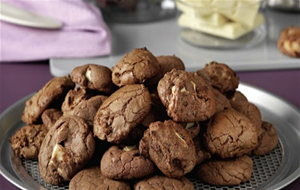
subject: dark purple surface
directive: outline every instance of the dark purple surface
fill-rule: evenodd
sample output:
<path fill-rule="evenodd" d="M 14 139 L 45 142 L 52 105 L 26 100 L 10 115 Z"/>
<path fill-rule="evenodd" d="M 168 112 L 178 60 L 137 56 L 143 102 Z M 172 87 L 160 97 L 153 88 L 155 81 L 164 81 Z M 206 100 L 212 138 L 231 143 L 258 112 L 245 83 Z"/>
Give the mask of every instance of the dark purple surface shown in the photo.
<path fill-rule="evenodd" d="M 43 62 L 29 63 L 0 63 L 0 113 L 1 113 L 12 104 L 18 100 L 31 93 L 35 92 L 44 86 L 52 77 L 49 70 L 48 60 Z M 243 72 L 237 73 L 241 81 L 245 82 L 264 89 L 283 98 L 299 108 L 300 108 L 300 69 L 295 70 L 266 71 L 260 72 Z M 0 177 L 0 190 L 17 190 L 17 188 L 1 176 Z M 300 178 L 283 189 L 290 190 L 300 189 Z"/>

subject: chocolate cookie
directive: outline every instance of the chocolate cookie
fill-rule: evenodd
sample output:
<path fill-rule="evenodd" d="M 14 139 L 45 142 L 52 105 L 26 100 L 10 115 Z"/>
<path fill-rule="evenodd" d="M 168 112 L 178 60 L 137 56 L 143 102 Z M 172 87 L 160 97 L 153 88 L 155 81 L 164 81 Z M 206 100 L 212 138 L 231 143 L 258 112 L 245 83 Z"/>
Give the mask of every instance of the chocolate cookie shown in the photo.
<path fill-rule="evenodd" d="M 283 53 L 289 56 L 300 58 L 300 28 L 295 26 L 291 26 L 291 27 L 286 28 L 282 31 L 278 40 L 277 45 L 278 49 Z"/>
<path fill-rule="evenodd" d="M 253 162 L 252 160 L 249 156 L 245 155 L 244 156 L 233 159 L 219 160 L 210 160 L 204 163 L 200 164 L 198 169 L 197 167 L 197 170 L 198 178 L 205 183 L 207 183 L 213 185 L 239 185 L 240 183 L 249 181 L 251 177 L 251 175 L 253 168 Z"/>
<path fill-rule="evenodd" d="M 252 122 L 255 127 L 257 132 L 257 137 L 260 134 L 262 122 L 262 118 L 261 113 L 257 106 L 256 106 L 252 103 L 249 102 L 242 107 L 236 108 L 236 110 L 248 117 L 248 119 Z"/>
<path fill-rule="evenodd" d="M 234 93 L 228 97 L 230 102 L 230 104 L 234 109 L 238 110 L 242 110 L 244 106 L 248 104 L 248 100 L 244 94 L 239 91 L 234 91 Z"/>
<path fill-rule="evenodd" d="M 73 90 L 74 89 L 69 90 L 69 91 L 66 95 L 63 103 L 61 107 L 62 111 L 64 114 L 65 115 L 72 111 L 81 101 L 88 99 L 93 96 L 89 89 L 83 86 L 79 86 L 81 87 L 78 87 Z"/>
<path fill-rule="evenodd" d="M 75 82 L 74 84 L 70 78 L 71 77 L 65 76 L 67 77 L 56 77 L 52 79 L 40 90 L 35 94 L 28 100 L 26 101 L 24 110 L 22 116 L 22 121 L 28 124 L 32 124 L 38 122 L 43 111 L 50 107 L 53 103 L 58 104 L 62 103 L 65 96 L 69 90 L 74 88 L 75 86 Z"/>
<path fill-rule="evenodd" d="M 74 116 L 62 116 L 54 125 L 51 129 L 47 134 L 42 144 L 39 154 L 39 170 L 41 175 L 45 182 L 50 184 L 57 185 L 65 181 L 69 181 L 91 158 L 93 156 L 95 148 L 95 141 L 92 133 L 89 129 L 88 126 L 84 120 L 78 117 Z"/>
<path fill-rule="evenodd" d="M 73 108 L 73 110 L 64 113 L 64 115 L 71 115 L 80 117 L 86 121 L 89 126 L 91 126 L 93 125 L 94 117 L 102 104 L 107 98 L 107 96 L 101 95 L 96 95 L 98 96 L 94 96 L 86 100 L 83 100 L 76 105 L 77 106 Z"/>
<path fill-rule="evenodd" d="M 258 144 L 256 148 L 254 149 L 252 153 L 255 155 L 264 155 L 272 151 L 277 145 L 279 141 L 277 132 L 275 128 L 271 123 L 264 121 L 262 123 L 260 134 L 258 137 Z"/>
<path fill-rule="evenodd" d="M 233 95 L 230 98 L 230 104 L 234 109 L 248 117 L 250 120 L 255 126 L 257 131 L 257 135 L 261 134 L 260 133 L 262 122 L 262 118 L 261 113 L 257 106 L 256 106 L 252 103 L 248 102 L 247 97 L 246 99 L 245 95 L 238 91 L 235 91 Z"/>
<path fill-rule="evenodd" d="M 135 184 L 134 187 L 135 190 L 146 190 L 153 189 L 172 190 L 194 190 L 194 187 L 191 181 L 189 181 L 186 177 L 182 177 L 178 179 L 171 178 L 164 176 L 153 176 L 155 177 L 148 178 L 140 181 Z"/>
<path fill-rule="evenodd" d="M 92 167 L 79 171 L 71 180 L 69 186 L 69 190 L 129 190 L 131 189 L 129 184 L 125 182 L 119 181 L 114 180 L 107 178 L 101 174 L 101 171 L 99 167 Z"/>
<path fill-rule="evenodd" d="M 218 113 L 212 117 L 208 124 L 207 130 L 204 135 L 204 141 L 208 149 L 212 154 L 216 154 L 223 158 L 230 158 L 236 156 L 240 156 L 248 153 L 252 151 L 257 145 L 257 134 L 255 126 L 252 123 L 246 116 L 233 109 L 229 109 Z"/>
<path fill-rule="evenodd" d="M 171 120 L 168 120 L 163 123 L 159 121 L 150 124 L 149 129 L 145 132 L 143 137 L 140 142 L 139 147 L 140 154 L 144 156 L 149 157 L 156 165 L 166 176 L 174 178 L 178 178 L 190 172 L 194 167 L 196 163 L 196 154 L 194 144 L 192 139 L 186 130 L 183 126 Z"/>
<path fill-rule="evenodd" d="M 137 84 L 150 83 L 148 82 L 152 80 L 151 79 L 155 78 L 158 73 L 160 68 L 157 60 L 155 56 L 145 48 L 139 48 L 135 49 L 131 52 L 127 54 L 112 68 L 112 80 L 114 84 L 120 87 L 131 84 Z M 153 83 L 155 83 L 154 80 Z"/>
<path fill-rule="evenodd" d="M 111 179 L 122 180 L 137 179 L 145 177 L 150 175 L 154 172 L 156 167 L 151 160 L 140 155 L 139 156 L 139 151 L 137 146 L 126 146 L 121 149 L 117 146 L 112 146 L 106 151 L 101 160 L 101 171 L 103 175 Z"/>
<path fill-rule="evenodd" d="M 161 78 L 163 77 L 165 73 L 169 72 L 173 69 L 180 70 L 185 70 L 185 66 L 181 59 L 178 57 L 174 55 L 172 56 L 158 56 L 156 57 L 160 66 L 160 72 Z"/>
<path fill-rule="evenodd" d="M 212 155 L 211 154 L 206 148 L 203 142 L 203 139 L 198 135 L 197 137 L 193 138 L 193 141 L 195 146 L 196 154 L 197 154 L 196 165 L 197 165 L 205 161 L 206 160 L 210 159 Z"/>
<path fill-rule="evenodd" d="M 162 102 L 167 109 L 168 116 L 172 118 L 175 122 L 193 122 L 202 121 L 208 119 L 215 114 L 216 108 L 215 96 L 213 91 L 211 87 L 207 84 L 203 78 L 195 73 L 178 70 L 172 70 L 164 75 L 164 76 L 159 82 L 157 88 L 158 94 Z"/>
<path fill-rule="evenodd" d="M 115 87 L 113 83 L 112 82 L 111 71 L 108 67 L 100 65 L 92 64 L 84 64 L 86 65 L 79 66 L 73 69 L 71 73 L 71 77 L 72 81 L 82 86 L 86 86 L 87 88 L 100 91 L 105 93 L 108 94 L 112 93 L 115 89 Z"/>
<path fill-rule="evenodd" d="M 195 72 L 199 75 L 205 78 L 209 83 L 212 86 L 218 90 L 222 93 L 235 90 L 238 86 L 239 82 L 239 79 L 235 72 L 227 65 L 223 63 L 219 63 L 214 61 L 207 64 L 206 64 L 204 68 L 197 71 Z"/>
<path fill-rule="evenodd" d="M 215 89 L 213 89 L 214 95 L 215 93 L 216 101 L 216 113 L 223 111 L 223 110 L 231 108 L 231 105 L 229 100 L 227 99 L 225 95 L 224 95 L 219 91 Z"/>
<path fill-rule="evenodd" d="M 54 108 L 49 108 L 51 109 L 47 109 L 42 113 L 41 118 L 44 125 L 48 130 L 50 130 L 56 121 L 63 115 L 62 111 Z"/>
<path fill-rule="evenodd" d="M 127 85 L 119 89 L 106 99 L 100 107 L 98 111 L 95 116 L 94 121 L 93 131 L 95 136 L 102 140 L 107 140 L 108 142 L 119 143 L 123 140 L 126 139 L 129 134 L 145 117 L 149 113 L 151 106 L 151 98 L 149 92 L 145 86 L 141 84 L 134 85 Z"/>
<path fill-rule="evenodd" d="M 46 127 L 43 125 L 35 125 L 31 124 L 33 125 L 28 125 L 21 128 L 16 131 L 16 132 L 10 139 L 11 146 L 14 152 L 19 156 L 26 159 L 37 159 L 40 149 L 42 143 L 48 131 Z"/>

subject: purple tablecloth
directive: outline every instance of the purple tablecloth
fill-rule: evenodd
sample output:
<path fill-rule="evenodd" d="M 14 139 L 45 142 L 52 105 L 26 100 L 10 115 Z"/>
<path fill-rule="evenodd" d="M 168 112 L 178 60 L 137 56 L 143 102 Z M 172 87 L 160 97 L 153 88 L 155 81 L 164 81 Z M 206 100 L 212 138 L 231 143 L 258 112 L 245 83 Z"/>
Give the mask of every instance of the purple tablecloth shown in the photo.
<path fill-rule="evenodd" d="M 16 101 L 27 95 L 40 89 L 47 82 L 52 78 L 49 69 L 48 60 L 43 62 L 33 63 L 0 63 L 0 114 L 8 107 Z M 265 71 L 261 72 L 243 72 L 237 73 L 241 81 L 251 84 L 264 89 L 285 99 L 300 109 L 300 69 L 296 70 Z M 0 190 L 14 190 L 18 189 L 4 178 L 0 175 Z M 296 190 L 300 189 L 300 177 L 298 179 L 286 187 L 287 190 Z"/>

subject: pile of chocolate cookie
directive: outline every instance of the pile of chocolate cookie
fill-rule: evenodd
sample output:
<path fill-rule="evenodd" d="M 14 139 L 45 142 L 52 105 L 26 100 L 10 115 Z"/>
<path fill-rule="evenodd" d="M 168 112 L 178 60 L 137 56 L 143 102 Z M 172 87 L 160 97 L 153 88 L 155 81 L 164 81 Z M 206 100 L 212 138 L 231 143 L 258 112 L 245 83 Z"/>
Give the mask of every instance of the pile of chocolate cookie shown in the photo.
<path fill-rule="evenodd" d="M 216 185 L 236 185 L 248 181 L 251 177 L 253 165 L 251 155 L 264 155 L 272 151 L 278 145 L 278 136 L 273 124 L 263 120 L 260 111 L 254 104 L 250 103 L 242 93 L 236 90 L 239 84 L 239 79 L 235 72 L 224 63 L 212 62 L 195 72 L 187 72 L 181 59 L 175 56 L 155 56 L 145 48 L 138 48 L 127 54 L 111 69 L 104 66 L 93 64 L 87 64 L 74 68 L 70 76 L 56 77 L 52 79 L 26 102 L 22 117 L 22 121 L 27 124 L 13 135 L 10 140 L 14 153 L 25 159 L 38 159 L 40 174 L 45 182 L 54 185 L 69 183 L 69 189 L 194 189 L 192 182 L 185 176 L 189 174 L 205 183 Z"/>

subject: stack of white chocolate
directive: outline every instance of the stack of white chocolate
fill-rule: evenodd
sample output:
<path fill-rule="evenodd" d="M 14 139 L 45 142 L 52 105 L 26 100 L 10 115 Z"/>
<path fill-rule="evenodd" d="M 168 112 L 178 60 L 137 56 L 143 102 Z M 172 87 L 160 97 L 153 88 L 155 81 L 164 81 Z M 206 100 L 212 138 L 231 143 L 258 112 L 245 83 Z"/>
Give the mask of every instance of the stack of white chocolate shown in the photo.
<path fill-rule="evenodd" d="M 233 40 L 237 39 L 246 34 L 252 31 L 264 23 L 264 19 L 263 15 L 259 11 L 260 5 L 262 0 L 177 0 L 176 3 L 177 7 L 182 13 L 179 18 L 178 21 L 179 26 L 186 28 L 190 28 L 202 32 L 217 36 Z"/>

